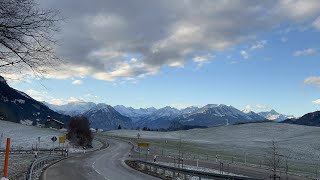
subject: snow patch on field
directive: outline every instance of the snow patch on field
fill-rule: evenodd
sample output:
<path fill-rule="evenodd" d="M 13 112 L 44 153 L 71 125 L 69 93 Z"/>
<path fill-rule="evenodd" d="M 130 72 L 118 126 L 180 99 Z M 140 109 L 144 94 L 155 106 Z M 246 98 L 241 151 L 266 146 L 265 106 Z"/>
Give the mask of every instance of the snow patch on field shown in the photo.
<path fill-rule="evenodd" d="M 300 159 L 313 161 L 320 156 L 320 143 L 319 139 L 320 135 L 320 128 L 307 126 L 279 123 L 273 123 L 256 123 L 239 125 L 223 126 L 204 129 L 195 129 L 183 131 L 164 132 L 129 130 L 120 130 L 108 131 L 107 134 L 115 136 L 130 137 L 136 138 L 139 132 L 141 138 L 152 139 L 160 139 L 177 140 L 181 137 L 184 142 L 191 142 L 199 144 L 203 144 L 214 147 L 218 145 L 233 148 L 229 150 L 240 150 L 262 155 L 271 145 L 272 140 L 276 141 L 280 149 L 293 159 Z"/>
<path fill-rule="evenodd" d="M 30 149 L 37 144 L 38 144 L 38 137 L 40 137 L 40 144 L 41 148 L 52 148 L 52 143 L 51 139 L 53 136 L 60 137 L 58 136 L 62 136 L 66 133 L 60 131 L 51 129 L 39 128 L 31 126 L 15 123 L 4 121 L 0 121 L 0 136 L 3 132 L 3 137 L 0 143 L 0 147 L 3 149 L 5 145 L 5 138 L 11 138 L 11 144 L 13 148 L 18 148 Z M 28 124 L 32 123 L 32 121 L 26 120 L 23 121 L 23 123 Z M 58 145 L 57 141 L 56 143 L 55 142 L 56 146 Z"/>

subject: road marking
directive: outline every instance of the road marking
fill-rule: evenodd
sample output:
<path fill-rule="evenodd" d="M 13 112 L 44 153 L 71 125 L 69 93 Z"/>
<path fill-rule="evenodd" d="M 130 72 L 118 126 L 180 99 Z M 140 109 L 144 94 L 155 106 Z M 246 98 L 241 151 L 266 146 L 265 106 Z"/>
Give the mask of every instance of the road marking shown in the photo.
<path fill-rule="evenodd" d="M 106 155 L 107 154 L 102 154 L 102 155 L 95 159 L 95 160 L 92 165 L 92 167 L 96 172 L 107 180 L 111 180 L 108 178 L 96 169 L 95 168 L 95 164 L 97 161 L 98 160 L 102 158 L 102 157 Z"/>

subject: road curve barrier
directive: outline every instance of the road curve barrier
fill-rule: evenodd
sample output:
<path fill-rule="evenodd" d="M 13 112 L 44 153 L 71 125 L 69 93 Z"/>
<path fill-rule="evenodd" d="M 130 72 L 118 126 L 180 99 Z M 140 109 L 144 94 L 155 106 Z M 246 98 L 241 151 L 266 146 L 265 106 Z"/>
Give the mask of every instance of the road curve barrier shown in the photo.
<path fill-rule="evenodd" d="M 208 179 L 223 180 L 221 179 L 238 180 L 259 180 L 261 179 L 254 178 L 237 176 L 227 175 L 212 173 L 193 170 L 191 170 L 175 167 L 167 166 L 149 162 L 138 160 L 125 160 L 126 164 L 135 169 L 140 171 L 142 170 L 138 168 L 144 167 L 143 168 L 142 172 L 159 177 L 162 176 L 160 177 L 166 178 L 163 176 L 166 176 L 166 172 L 170 172 L 171 175 L 172 173 L 173 179 L 179 176 L 180 177 L 184 177 L 181 179 L 185 179 L 187 176 L 192 177 L 198 177 L 199 179 L 203 178 Z"/>
<path fill-rule="evenodd" d="M 46 164 L 53 161 L 58 160 L 64 157 L 60 156 L 43 156 L 45 157 L 38 158 L 33 161 L 29 168 L 27 172 L 26 177 L 25 179 L 28 180 L 32 180 L 34 171 L 38 169 L 43 167 Z"/>

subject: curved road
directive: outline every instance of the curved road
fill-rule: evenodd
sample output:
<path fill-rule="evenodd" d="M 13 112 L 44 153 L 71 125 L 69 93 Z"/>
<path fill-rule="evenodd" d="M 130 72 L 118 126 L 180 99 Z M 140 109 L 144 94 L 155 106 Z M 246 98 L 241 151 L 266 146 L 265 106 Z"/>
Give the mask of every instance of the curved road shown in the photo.
<path fill-rule="evenodd" d="M 139 180 L 143 179 L 148 180 L 153 180 L 157 179 L 157 178 L 144 174 L 129 167 L 123 162 L 128 156 L 129 151 L 131 147 L 128 143 L 112 139 L 108 139 L 109 147 L 105 149 L 91 153 L 83 154 L 64 160 L 55 164 L 44 171 L 42 180 Z"/>

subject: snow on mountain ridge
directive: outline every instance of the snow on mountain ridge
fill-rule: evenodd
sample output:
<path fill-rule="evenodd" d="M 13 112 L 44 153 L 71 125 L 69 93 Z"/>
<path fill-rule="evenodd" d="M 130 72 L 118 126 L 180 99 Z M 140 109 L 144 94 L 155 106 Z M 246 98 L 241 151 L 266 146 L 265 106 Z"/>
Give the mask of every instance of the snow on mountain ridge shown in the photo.
<path fill-rule="evenodd" d="M 290 115 L 286 115 L 278 113 L 278 112 L 273 109 L 271 111 L 261 112 L 258 113 L 259 115 L 264 117 L 269 120 L 279 122 L 290 118 L 294 118 L 294 116 Z"/>
<path fill-rule="evenodd" d="M 133 122 L 139 121 L 140 120 L 145 117 L 150 115 L 157 110 L 157 109 L 153 107 L 145 109 L 143 108 L 136 109 L 131 107 L 126 107 L 122 105 L 119 105 L 112 107 L 121 114 L 123 115 L 131 118 Z"/>
<path fill-rule="evenodd" d="M 61 105 L 55 105 L 44 102 L 44 104 L 48 106 L 51 109 L 55 111 L 60 112 L 64 114 L 73 116 L 78 115 L 80 115 L 87 111 L 93 107 L 97 105 L 96 104 L 92 102 L 72 102 L 67 104 Z"/>

